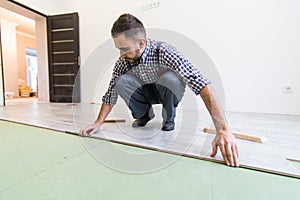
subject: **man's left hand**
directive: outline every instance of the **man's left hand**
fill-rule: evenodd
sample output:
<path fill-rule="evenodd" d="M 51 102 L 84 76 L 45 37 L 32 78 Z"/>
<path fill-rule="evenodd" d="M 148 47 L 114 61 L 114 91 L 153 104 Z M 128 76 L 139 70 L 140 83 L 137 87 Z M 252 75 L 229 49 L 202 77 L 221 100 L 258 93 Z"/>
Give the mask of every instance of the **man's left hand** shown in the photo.
<path fill-rule="evenodd" d="M 235 139 L 234 135 L 230 132 L 229 131 L 225 132 L 222 131 L 218 133 L 212 143 L 212 152 L 210 156 L 213 157 L 217 154 L 218 148 L 219 147 L 224 160 L 226 164 L 226 165 L 230 166 L 237 167 L 239 166 L 238 157 L 238 150 Z"/>

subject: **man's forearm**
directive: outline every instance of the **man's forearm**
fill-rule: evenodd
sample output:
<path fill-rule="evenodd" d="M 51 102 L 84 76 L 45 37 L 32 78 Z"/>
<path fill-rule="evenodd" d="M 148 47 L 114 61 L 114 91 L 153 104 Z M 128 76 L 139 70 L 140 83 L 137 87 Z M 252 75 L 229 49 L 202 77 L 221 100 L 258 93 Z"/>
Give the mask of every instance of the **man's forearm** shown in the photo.
<path fill-rule="evenodd" d="M 104 121 L 108 115 L 111 111 L 112 109 L 112 105 L 108 104 L 106 104 L 102 103 L 101 108 L 98 115 L 97 120 L 94 122 L 101 125 Z"/>
<path fill-rule="evenodd" d="M 202 98 L 211 116 L 215 126 L 217 133 L 224 132 L 226 132 L 228 128 L 227 125 L 226 118 L 225 120 L 225 115 L 222 110 L 220 106 L 217 101 L 216 97 L 214 96 L 213 92 L 209 86 L 205 86 L 200 92 L 200 95 Z"/>
<path fill-rule="evenodd" d="M 211 156 L 214 157 L 217 153 L 218 149 L 220 149 L 223 158 L 227 166 L 239 166 L 238 157 L 238 149 L 236 144 L 234 135 L 228 130 L 227 123 L 225 117 L 225 115 L 217 101 L 216 97 L 214 96 L 213 92 L 209 86 L 207 86 L 201 90 L 200 94 L 211 116 L 218 134 L 215 138 L 212 143 L 212 151 Z"/>

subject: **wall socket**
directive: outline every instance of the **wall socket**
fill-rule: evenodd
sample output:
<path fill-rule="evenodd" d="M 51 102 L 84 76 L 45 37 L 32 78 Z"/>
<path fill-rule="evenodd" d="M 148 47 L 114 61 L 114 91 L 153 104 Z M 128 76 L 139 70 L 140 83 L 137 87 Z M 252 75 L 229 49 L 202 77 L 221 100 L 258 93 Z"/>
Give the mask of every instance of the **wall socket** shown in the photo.
<path fill-rule="evenodd" d="M 292 93 L 293 91 L 293 89 L 291 85 L 286 85 L 285 87 L 284 85 L 283 92 L 284 93 Z"/>
<path fill-rule="evenodd" d="M 148 0 L 146 1 L 144 1 L 141 7 L 141 10 L 144 11 L 160 7 L 161 3 L 160 5 L 160 1 L 150 0 L 150 1 Z"/>

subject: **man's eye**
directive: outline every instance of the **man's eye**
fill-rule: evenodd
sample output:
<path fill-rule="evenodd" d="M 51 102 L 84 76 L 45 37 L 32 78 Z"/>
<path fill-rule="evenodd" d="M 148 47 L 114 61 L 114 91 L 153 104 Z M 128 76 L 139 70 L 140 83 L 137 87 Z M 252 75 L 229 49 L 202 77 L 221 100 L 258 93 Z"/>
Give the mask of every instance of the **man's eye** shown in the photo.
<path fill-rule="evenodd" d="M 130 49 L 126 48 L 121 48 L 120 51 L 122 52 L 126 52 Z"/>

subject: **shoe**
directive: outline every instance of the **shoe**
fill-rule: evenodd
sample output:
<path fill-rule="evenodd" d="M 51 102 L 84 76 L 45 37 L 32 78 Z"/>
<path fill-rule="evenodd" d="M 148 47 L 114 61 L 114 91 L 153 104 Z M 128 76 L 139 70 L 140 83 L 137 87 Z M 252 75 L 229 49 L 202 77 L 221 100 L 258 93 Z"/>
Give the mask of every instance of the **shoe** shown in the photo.
<path fill-rule="evenodd" d="M 175 129 L 175 123 L 174 122 L 166 121 L 162 128 L 163 131 L 171 131 Z"/>
<path fill-rule="evenodd" d="M 148 113 L 145 117 L 138 119 L 137 118 L 134 122 L 133 120 L 132 127 L 144 127 L 150 120 L 154 118 L 154 114 L 153 114 L 149 117 Z"/>

